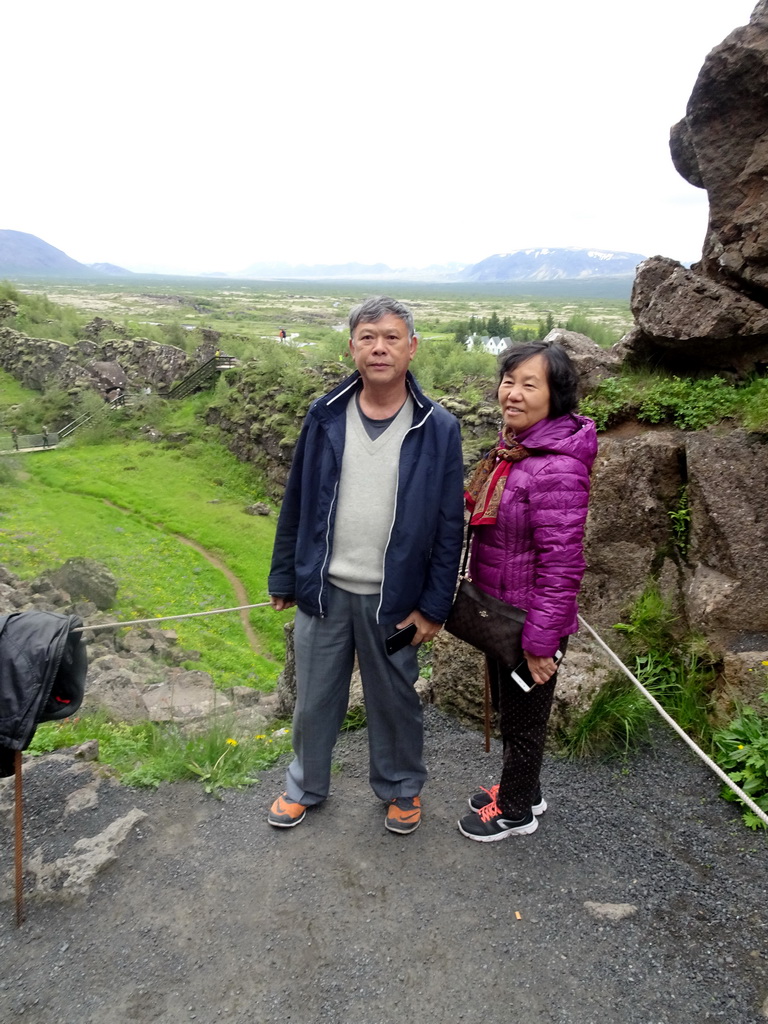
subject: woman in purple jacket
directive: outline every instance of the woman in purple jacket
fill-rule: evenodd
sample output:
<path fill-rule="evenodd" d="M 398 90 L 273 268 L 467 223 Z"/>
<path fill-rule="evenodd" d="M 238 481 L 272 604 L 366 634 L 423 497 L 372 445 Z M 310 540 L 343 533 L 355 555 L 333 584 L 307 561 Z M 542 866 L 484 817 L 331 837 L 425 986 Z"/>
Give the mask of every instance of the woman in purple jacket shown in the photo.
<path fill-rule="evenodd" d="M 469 797 L 472 813 L 459 820 L 459 829 L 467 838 L 490 843 L 510 835 L 533 833 L 547 805 L 540 790 L 540 772 L 556 677 L 555 655 L 566 650 L 568 636 L 577 630 L 577 596 L 585 568 L 583 537 L 588 505 L 591 469 L 597 452 L 596 428 L 591 420 L 576 413 L 578 376 L 569 355 L 559 345 L 538 342 L 515 346 L 502 357 L 498 395 L 503 421 L 499 445 L 479 464 L 467 492 L 472 538 L 470 574 L 475 584 L 490 595 L 526 611 L 520 650 L 511 651 L 507 665 L 488 659 L 491 690 L 503 740 L 503 760 L 500 783 Z M 527 693 L 512 678 L 512 670 L 524 659 L 534 684 Z"/>

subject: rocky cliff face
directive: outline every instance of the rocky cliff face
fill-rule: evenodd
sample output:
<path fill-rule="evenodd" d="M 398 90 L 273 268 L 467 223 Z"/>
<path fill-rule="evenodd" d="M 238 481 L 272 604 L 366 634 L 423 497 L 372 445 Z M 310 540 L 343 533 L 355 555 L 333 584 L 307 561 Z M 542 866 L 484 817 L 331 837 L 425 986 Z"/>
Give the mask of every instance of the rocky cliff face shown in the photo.
<path fill-rule="evenodd" d="M 748 25 L 736 29 L 706 57 L 690 98 L 684 118 L 671 129 L 671 156 L 679 173 L 695 187 L 706 189 L 709 202 L 709 222 L 701 260 L 689 270 L 672 260 L 656 256 L 642 263 L 638 271 L 631 301 L 637 328 L 624 340 L 623 353 L 633 362 L 664 366 L 676 372 L 712 373 L 718 371 L 739 377 L 768 367 L 768 65 L 768 1 L 759 0 Z"/>
<path fill-rule="evenodd" d="M 51 387 L 58 387 L 73 394 L 92 389 L 101 392 L 114 384 L 128 389 L 149 386 L 157 389 L 169 386 L 182 377 L 206 357 L 201 351 L 211 349 L 210 339 L 205 338 L 198 352 L 191 356 L 183 350 L 171 345 L 162 345 L 142 338 L 129 339 L 119 336 L 121 330 L 109 322 L 98 319 L 84 329 L 85 339 L 72 345 L 46 339 L 32 338 L 10 327 L 8 317 L 0 327 L 0 367 L 10 373 L 27 388 L 41 391 Z"/>

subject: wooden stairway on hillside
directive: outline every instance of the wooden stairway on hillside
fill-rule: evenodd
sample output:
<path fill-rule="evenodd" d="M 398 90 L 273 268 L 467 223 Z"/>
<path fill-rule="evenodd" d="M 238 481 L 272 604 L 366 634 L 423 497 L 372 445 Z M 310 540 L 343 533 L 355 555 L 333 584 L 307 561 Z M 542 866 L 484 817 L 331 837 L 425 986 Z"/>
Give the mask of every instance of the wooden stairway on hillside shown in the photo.
<path fill-rule="evenodd" d="M 171 388 L 166 397 L 176 399 L 180 399 L 212 385 L 221 371 L 237 366 L 237 360 L 233 357 L 218 354 L 201 364 Z"/>

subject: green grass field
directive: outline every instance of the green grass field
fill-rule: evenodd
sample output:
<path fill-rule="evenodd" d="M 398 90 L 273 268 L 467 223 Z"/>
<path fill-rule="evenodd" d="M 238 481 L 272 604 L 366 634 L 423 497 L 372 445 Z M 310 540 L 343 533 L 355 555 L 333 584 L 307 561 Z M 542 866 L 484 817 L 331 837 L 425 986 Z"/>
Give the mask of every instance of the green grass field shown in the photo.
<path fill-rule="evenodd" d="M 317 281 L 271 282 L 149 277 L 113 279 L 108 282 L 26 282 L 23 291 L 30 305 L 16 328 L 44 337 L 46 321 L 50 324 L 58 307 L 63 326 L 51 324 L 51 336 L 71 340 L 78 325 L 95 316 L 107 317 L 128 328 L 129 335 L 174 344 L 189 350 L 202 340 L 190 327 L 209 327 L 222 333 L 222 350 L 241 359 L 251 357 L 264 339 L 276 337 L 280 327 L 297 336 L 297 345 L 331 344 L 352 307 L 371 294 L 392 294 L 408 302 L 414 313 L 417 331 L 425 342 L 452 336 L 454 325 L 473 316 L 486 318 L 494 311 L 502 317 L 509 316 L 518 327 L 534 327 L 551 313 L 556 324 L 562 326 L 575 315 L 588 318 L 621 336 L 632 324 L 628 301 L 611 282 L 588 288 L 559 282 L 496 284 L 422 284 L 401 282 Z"/>
<path fill-rule="evenodd" d="M 191 539 L 220 559 L 245 586 L 249 604 L 267 600 L 266 582 L 274 532 L 274 517 L 248 516 L 242 508 L 261 496 L 252 472 L 219 446 L 194 442 L 181 449 L 166 449 L 138 441 L 68 448 L 14 458 L 15 481 L 0 494 L 0 563 L 27 579 L 72 557 L 91 557 L 107 565 L 119 582 L 118 604 L 113 611 L 116 620 L 162 616 L 238 605 L 230 582 L 201 555 L 177 539 L 177 535 Z M 219 686 L 246 684 L 269 690 L 274 684 L 283 660 L 282 622 L 290 615 L 259 608 L 250 615 L 264 652 L 259 656 L 250 650 L 237 613 L 169 622 L 163 627 L 176 629 L 182 647 L 202 652 L 198 667 L 210 672 Z"/>

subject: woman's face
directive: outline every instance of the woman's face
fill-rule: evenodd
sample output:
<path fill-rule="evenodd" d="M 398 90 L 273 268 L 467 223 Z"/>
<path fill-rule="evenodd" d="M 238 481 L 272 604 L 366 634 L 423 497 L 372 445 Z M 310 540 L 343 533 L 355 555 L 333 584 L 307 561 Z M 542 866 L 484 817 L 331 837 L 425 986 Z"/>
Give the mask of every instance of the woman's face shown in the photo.
<path fill-rule="evenodd" d="M 537 354 L 507 371 L 502 379 L 498 391 L 498 398 L 505 427 L 511 427 L 516 434 L 549 416 L 550 398 L 550 391 L 547 378 L 546 362 L 542 354 Z"/>

